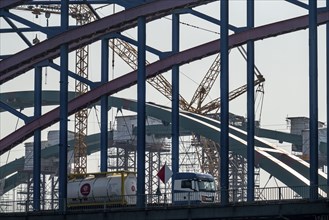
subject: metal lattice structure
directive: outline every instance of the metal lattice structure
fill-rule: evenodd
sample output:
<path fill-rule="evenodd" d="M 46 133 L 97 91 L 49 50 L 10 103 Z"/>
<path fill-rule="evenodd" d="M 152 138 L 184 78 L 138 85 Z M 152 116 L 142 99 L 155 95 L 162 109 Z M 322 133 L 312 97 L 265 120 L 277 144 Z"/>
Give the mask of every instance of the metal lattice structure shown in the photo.
<path fill-rule="evenodd" d="M 87 134 L 88 126 L 88 110 L 86 107 L 75 114 L 75 133 L 74 156 L 74 174 L 87 174 L 87 146 L 85 142 L 85 138 Z M 88 80 L 89 62 L 89 46 L 87 45 L 76 50 L 76 74 Z M 89 8 L 85 5 L 74 5 L 71 9 L 73 14 L 77 15 L 75 17 L 77 25 L 84 25 L 89 23 L 93 20 Z M 76 80 L 75 83 L 75 91 L 77 95 L 85 94 L 88 90 L 88 85 L 80 81 Z"/>

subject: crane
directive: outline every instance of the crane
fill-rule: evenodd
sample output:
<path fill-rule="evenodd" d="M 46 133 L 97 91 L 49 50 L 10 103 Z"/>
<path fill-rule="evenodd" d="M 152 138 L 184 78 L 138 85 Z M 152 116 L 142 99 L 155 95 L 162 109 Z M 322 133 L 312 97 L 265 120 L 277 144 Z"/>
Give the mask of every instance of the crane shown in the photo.
<path fill-rule="evenodd" d="M 87 146 L 85 142 L 85 138 L 87 134 L 88 116 L 88 109 L 86 108 L 75 113 L 74 118 L 74 131 L 75 135 L 74 140 L 74 156 L 73 160 L 74 164 L 73 171 L 74 174 L 87 174 Z M 91 10 L 89 5 L 85 4 L 71 4 L 69 8 L 69 13 L 76 21 L 76 25 L 84 25 L 91 22 L 91 21 L 95 20 L 95 17 Z M 76 61 L 75 64 L 75 73 L 80 76 L 87 79 L 89 74 L 89 62 L 88 64 L 89 56 L 89 45 L 76 49 L 75 54 Z M 41 13 L 45 13 L 47 20 L 47 26 L 50 14 L 60 14 L 61 9 L 60 5 L 39 5 L 33 6 L 26 5 L 22 6 L 17 6 L 16 9 L 21 10 L 31 11 L 38 18 Z M 76 80 L 75 83 L 75 90 L 76 96 L 80 96 L 88 91 L 88 85 L 80 81 Z"/>

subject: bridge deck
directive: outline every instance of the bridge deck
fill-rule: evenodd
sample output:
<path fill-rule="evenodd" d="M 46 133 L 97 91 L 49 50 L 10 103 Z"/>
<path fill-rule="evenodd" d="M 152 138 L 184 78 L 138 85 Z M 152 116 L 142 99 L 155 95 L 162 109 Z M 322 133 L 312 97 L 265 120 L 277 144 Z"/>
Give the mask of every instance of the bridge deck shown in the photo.
<path fill-rule="evenodd" d="M 24 220 L 28 219 L 39 220 L 43 219 L 52 220 L 73 220 L 77 219 L 82 220 L 91 220 L 89 219 L 105 220 L 109 219 L 114 220 L 130 219 L 139 220 L 143 220 L 147 219 L 154 220 L 177 220 L 196 219 L 200 220 L 205 219 L 329 219 L 329 200 L 319 200 L 312 202 L 308 200 L 299 200 L 297 201 L 266 203 L 261 202 L 249 203 L 235 203 L 224 207 L 217 204 L 209 206 L 200 206 L 178 207 L 169 206 L 165 207 L 157 207 L 144 209 L 128 208 L 103 209 L 99 210 L 69 211 L 65 213 L 59 213 L 55 211 L 18 213 L 12 213 L 0 214 L 0 219 L 13 220 Z"/>

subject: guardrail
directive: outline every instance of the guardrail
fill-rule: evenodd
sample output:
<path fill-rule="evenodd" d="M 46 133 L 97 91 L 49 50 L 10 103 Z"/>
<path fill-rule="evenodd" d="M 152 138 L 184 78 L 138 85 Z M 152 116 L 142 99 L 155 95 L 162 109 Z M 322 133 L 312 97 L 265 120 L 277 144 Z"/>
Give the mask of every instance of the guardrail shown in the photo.
<path fill-rule="evenodd" d="M 143 208 L 162 208 L 170 206 L 195 206 L 220 204 L 221 193 L 219 190 L 214 192 L 193 192 L 175 193 L 173 196 L 171 193 L 161 194 L 145 194 L 145 207 Z M 117 195 L 116 196 L 104 197 L 88 197 L 73 199 L 68 199 L 63 203 L 67 205 L 67 210 L 84 210 L 93 209 L 108 210 L 122 208 L 136 208 L 137 196 Z M 254 201 L 275 202 L 294 200 L 305 200 L 309 199 L 310 187 L 306 186 L 296 186 L 294 187 L 277 187 L 255 188 L 255 197 Z M 33 212 L 33 200 L 0 200 L 0 213 L 27 212 Z M 243 188 L 239 189 L 229 189 L 229 203 L 238 203 L 247 202 L 246 198 L 247 192 L 247 188 Z M 52 210 L 56 212 L 58 209 L 59 199 L 45 199 L 40 201 L 40 211 Z M 319 186 L 318 191 L 319 199 L 327 199 L 329 198 L 326 192 L 328 192 L 328 186 Z"/>

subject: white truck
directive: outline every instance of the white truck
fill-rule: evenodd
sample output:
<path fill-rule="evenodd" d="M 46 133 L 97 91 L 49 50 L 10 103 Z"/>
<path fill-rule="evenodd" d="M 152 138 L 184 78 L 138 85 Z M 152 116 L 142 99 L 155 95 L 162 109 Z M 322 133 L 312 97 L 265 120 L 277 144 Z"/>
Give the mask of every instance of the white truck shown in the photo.
<path fill-rule="evenodd" d="M 176 173 L 174 182 L 173 203 L 176 204 L 191 204 L 212 203 L 215 201 L 215 185 L 213 176 L 209 174 L 199 173 L 186 172 Z"/>

